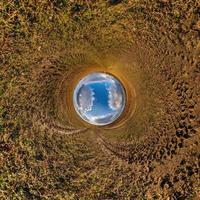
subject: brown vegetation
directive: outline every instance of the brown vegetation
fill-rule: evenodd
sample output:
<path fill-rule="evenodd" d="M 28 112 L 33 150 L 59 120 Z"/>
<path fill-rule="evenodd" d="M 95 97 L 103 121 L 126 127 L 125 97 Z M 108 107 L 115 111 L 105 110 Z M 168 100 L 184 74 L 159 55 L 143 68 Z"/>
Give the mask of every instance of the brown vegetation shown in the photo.
<path fill-rule="evenodd" d="M 148 199 L 175 200 L 200 199 L 200 90 L 200 4 L 198 0 L 124 0 L 120 1 L 92 0 L 79 1 L 67 0 L 29 0 L 25 1 L 3 0 L 0 3 L 0 144 L 0 199 L 67 199 L 99 200 Z M 67 103 L 66 95 L 69 85 L 74 82 L 77 73 L 83 73 L 89 69 L 97 68 L 108 71 L 114 71 L 128 83 L 134 87 L 136 96 L 133 101 L 129 100 L 130 109 L 135 109 L 133 115 L 124 115 L 127 119 L 121 126 L 100 128 L 86 126 L 76 121 L 72 114 L 73 110 Z M 130 107 L 136 101 L 136 107 Z"/>

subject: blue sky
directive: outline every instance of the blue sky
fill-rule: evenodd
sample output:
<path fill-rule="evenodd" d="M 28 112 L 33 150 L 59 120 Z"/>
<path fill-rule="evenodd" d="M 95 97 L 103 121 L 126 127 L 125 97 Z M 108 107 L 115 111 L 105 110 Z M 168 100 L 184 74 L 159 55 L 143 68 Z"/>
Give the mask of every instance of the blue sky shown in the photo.
<path fill-rule="evenodd" d="M 107 87 L 108 88 L 110 84 L 109 82 L 102 81 L 100 82 L 96 82 L 87 84 L 87 87 L 88 85 L 90 89 L 92 89 L 95 95 L 94 96 L 95 98 L 93 104 L 93 110 L 88 112 L 87 111 L 87 115 L 98 116 L 104 115 L 109 113 L 112 112 L 113 112 L 112 109 L 109 108 L 108 103 L 109 98 L 108 93 Z"/>
<path fill-rule="evenodd" d="M 87 76 L 79 82 L 78 86 L 75 91 L 74 96 L 75 102 L 76 102 L 75 106 L 78 102 L 79 109 L 79 113 L 86 121 L 90 121 L 95 123 L 98 124 L 106 124 L 113 121 L 118 114 L 123 110 L 124 101 L 122 100 L 122 96 L 123 90 L 119 82 L 109 75 L 101 73 L 94 73 Z M 109 96 L 109 92 L 110 94 L 112 96 Z"/>

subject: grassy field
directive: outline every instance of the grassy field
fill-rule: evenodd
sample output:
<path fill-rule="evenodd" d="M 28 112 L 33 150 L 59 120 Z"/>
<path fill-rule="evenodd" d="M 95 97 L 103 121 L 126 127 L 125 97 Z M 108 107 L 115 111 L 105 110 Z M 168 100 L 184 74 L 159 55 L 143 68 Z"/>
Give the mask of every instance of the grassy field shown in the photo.
<path fill-rule="evenodd" d="M 31 199 L 80 200 L 138 200 L 146 199 L 175 200 L 200 199 L 200 153 L 200 53 L 200 4 L 198 0 L 69 0 L 0 0 L 0 199 L 5 200 Z M 86 125 L 77 118 L 70 102 L 73 86 L 80 77 L 92 71 L 105 71 L 116 75 L 121 78 L 127 87 L 128 99 L 126 112 L 120 125 L 100 128 Z"/>

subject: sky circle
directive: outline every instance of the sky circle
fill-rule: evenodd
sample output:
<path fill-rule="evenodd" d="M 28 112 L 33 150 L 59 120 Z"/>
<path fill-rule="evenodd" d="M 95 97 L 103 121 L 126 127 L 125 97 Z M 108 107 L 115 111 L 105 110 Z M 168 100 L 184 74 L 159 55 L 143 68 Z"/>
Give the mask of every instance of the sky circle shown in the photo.
<path fill-rule="evenodd" d="M 126 101 L 126 96 L 124 88 L 120 81 L 115 77 L 109 74 L 100 72 L 96 72 L 88 75 L 81 79 L 76 86 L 73 95 L 73 104 L 76 111 L 79 116 L 85 121 L 93 125 L 101 126 L 110 124 L 117 120 L 124 110 Z"/>

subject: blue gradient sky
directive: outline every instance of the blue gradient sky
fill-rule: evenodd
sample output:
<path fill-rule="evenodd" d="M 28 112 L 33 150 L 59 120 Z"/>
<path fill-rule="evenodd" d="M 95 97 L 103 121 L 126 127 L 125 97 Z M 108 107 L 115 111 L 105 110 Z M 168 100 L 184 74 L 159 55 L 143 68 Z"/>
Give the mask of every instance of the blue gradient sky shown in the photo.
<path fill-rule="evenodd" d="M 110 83 L 108 82 L 103 81 L 99 82 L 87 84 L 88 87 L 93 90 L 95 99 L 93 103 L 93 110 L 88 112 L 87 111 L 87 115 L 96 116 L 107 115 L 105 114 L 111 113 L 113 112 L 111 108 L 109 107 L 108 102 L 109 98 L 108 94 L 108 90 L 107 90 L 110 85 Z"/>
<path fill-rule="evenodd" d="M 124 94 L 123 89 L 118 81 L 112 77 L 106 74 L 100 73 L 94 73 L 87 76 L 79 82 L 79 84 L 75 91 L 74 95 L 74 99 L 75 107 L 78 106 L 78 112 L 82 118 L 89 122 L 93 124 L 101 125 L 111 123 L 117 117 L 121 114 L 124 104 L 124 99 L 122 102 L 119 97 Z M 117 96 L 118 94 L 119 102 L 117 110 L 115 106 L 117 102 Z"/>

